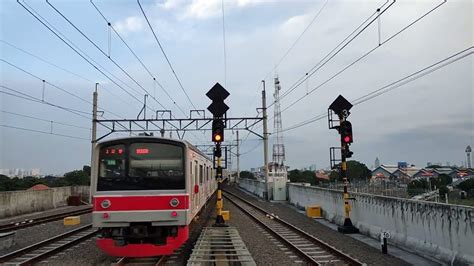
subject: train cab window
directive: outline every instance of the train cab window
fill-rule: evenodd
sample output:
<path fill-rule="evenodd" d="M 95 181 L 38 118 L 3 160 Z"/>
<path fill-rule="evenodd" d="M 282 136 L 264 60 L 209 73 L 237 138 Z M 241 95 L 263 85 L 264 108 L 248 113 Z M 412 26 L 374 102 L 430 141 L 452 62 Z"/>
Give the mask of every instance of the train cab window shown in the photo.
<path fill-rule="evenodd" d="M 130 181 L 134 183 L 135 190 L 151 190 L 184 189 L 185 187 L 184 162 L 184 153 L 182 147 L 174 145 L 162 143 L 133 143 L 130 145 L 129 160 L 129 169 L 128 174 Z"/>
<path fill-rule="evenodd" d="M 120 145 L 107 146 L 102 148 L 99 153 L 99 173 L 100 177 L 113 179 L 121 177 L 125 175 L 125 145 L 120 144 Z"/>

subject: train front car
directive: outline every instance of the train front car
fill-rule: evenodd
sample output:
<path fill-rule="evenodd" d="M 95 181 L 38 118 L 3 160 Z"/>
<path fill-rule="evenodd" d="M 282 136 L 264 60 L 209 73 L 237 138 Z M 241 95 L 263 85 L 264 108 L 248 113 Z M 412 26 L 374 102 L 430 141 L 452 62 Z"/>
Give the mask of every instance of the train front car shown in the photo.
<path fill-rule="evenodd" d="M 93 211 L 93 226 L 101 229 L 97 243 L 99 249 L 112 256 L 139 257 L 145 257 L 170 254 L 188 239 L 188 219 L 189 197 L 186 189 L 187 185 L 185 168 L 187 148 L 185 142 L 149 137 L 136 137 L 103 142 L 97 145 L 95 149 L 94 168 L 92 179 Z"/>

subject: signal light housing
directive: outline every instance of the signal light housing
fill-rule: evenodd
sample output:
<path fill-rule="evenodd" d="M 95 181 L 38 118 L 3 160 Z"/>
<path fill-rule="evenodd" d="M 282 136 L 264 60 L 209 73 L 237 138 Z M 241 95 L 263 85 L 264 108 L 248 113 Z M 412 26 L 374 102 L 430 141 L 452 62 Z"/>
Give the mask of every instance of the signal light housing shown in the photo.
<path fill-rule="evenodd" d="M 224 123 L 222 119 L 214 119 L 212 125 L 212 141 L 216 143 L 220 143 L 224 141 Z"/>
<path fill-rule="evenodd" d="M 353 143 L 353 139 L 352 126 L 350 122 L 346 120 L 346 121 L 341 122 L 339 130 L 339 132 L 341 135 L 341 139 L 342 143 L 346 144 L 350 144 Z"/>

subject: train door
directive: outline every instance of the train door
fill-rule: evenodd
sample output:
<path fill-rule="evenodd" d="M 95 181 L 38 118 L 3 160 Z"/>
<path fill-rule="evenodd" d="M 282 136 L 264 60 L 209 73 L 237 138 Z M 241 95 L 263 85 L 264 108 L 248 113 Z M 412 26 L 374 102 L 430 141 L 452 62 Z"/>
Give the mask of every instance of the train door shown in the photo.
<path fill-rule="evenodd" d="M 193 180 L 194 178 L 193 194 L 193 206 L 195 211 L 197 210 L 199 205 L 198 198 L 199 194 L 197 193 L 196 192 L 196 185 L 200 184 L 198 183 L 198 162 L 197 159 L 194 163 L 194 173 Z"/>

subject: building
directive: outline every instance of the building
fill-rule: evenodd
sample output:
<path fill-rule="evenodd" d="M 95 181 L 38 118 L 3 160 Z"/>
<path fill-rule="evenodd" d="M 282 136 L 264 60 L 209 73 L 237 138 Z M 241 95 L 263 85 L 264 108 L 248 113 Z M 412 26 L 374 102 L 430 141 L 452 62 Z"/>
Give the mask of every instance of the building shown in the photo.
<path fill-rule="evenodd" d="M 394 178 L 394 175 L 393 175 L 396 170 L 398 170 L 398 166 L 394 165 L 383 165 L 383 164 L 373 170 L 372 173 L 372 178 L 375 179 L 390 179 Z"/>
<path fill-rule="evenodd" d="M 407 182 L 414 178 L 412 177 L 421 169 L 414 167 L 408 167 L 406 168 L 400 168 L 393 172 L 393 178 L 400 181 L 405 181 Z"/>

